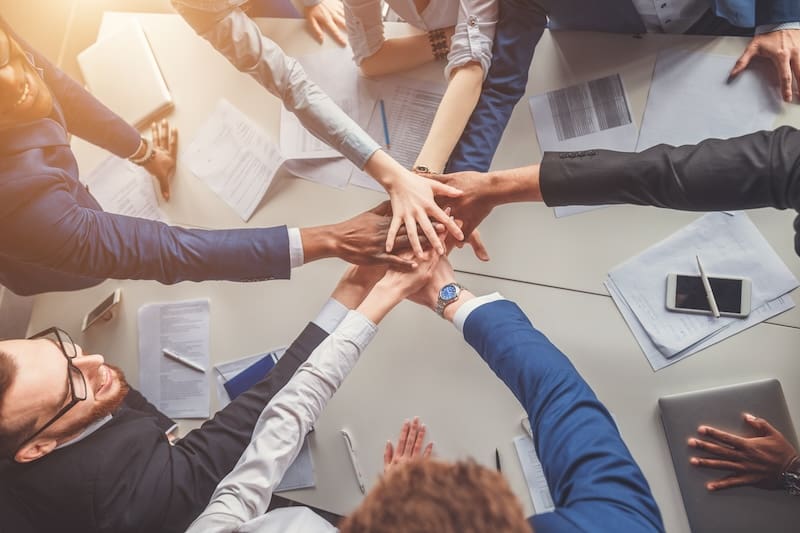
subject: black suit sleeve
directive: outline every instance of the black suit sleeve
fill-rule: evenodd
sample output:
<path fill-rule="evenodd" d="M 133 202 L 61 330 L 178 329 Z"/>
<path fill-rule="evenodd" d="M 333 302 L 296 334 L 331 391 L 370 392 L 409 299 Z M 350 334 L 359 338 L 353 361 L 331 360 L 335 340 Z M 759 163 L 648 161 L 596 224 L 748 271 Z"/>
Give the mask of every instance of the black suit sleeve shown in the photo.
<path fill-rule="evenodd" d="M 550 206 L 616 204 L 625 203 L 694 211 L 738 210 L 765 207 L 800 209 L 800 131 L 787 126 L 772 131 L 764 131 L 726 140 L 710 139 L 697 144 L 678 147 L 659 145 L 637 154 L 599 150 L 565 153 L 545 153 L 540 170 L 540 188 L 545 203 Z M 795 249 L 800 255 L 800 237 L 795 235 Z M 800 217 L 795 222 L 795 228 L 800 230 Z"/>
<path fill-rule="evenodd" d="M 165 432 L 175 425 L 175 421 L 160 411 L 145 398 L 138 390 L 131 388 L 126 396 L 124 400 L 124 405 L 130 408 L 153 416 L 157 421 L 157 425 Z"/>
<path fill-rule="evenodd" d="M 163 531 L 183 532 L 205 507 L 216 485 L 233 468 L 251 439 L 254 426 L 264 408 L 275 393 L 286 384 L 298 368 L 327 336 L 326 332 L 313 323 L 309 323 L 265 378 L 246 392 L 242 394 L 197 430 L 193 430 L 172 448 L 172 473 L 175 483 Z"/>

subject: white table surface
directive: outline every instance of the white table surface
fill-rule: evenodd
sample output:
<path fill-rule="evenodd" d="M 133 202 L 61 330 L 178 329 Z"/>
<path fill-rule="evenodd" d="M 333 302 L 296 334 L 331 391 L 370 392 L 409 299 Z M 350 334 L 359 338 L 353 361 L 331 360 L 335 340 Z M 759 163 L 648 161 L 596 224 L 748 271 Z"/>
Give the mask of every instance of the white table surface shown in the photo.
<path fill-rule="evenodd" d="M 531 318 L 570 358 L 618 420 L 623 437 L 649 480 L 669 532 L 689 530 L 656 407 L 658 396 L 768 377 L 780 377 L 791 408 L 800 403 L 800 364 L 797 360 L 800 329 L 765 323 L 654 374 L 609 297 L 570 289 L 600 292 L 600 282 L 608 268 L 694 218 L 690 215 L 640 208 L 615 208 L 555 221 L 549 209 L 530 205 L 499 209 L 481 226 L 497 267 L 506 273 L 484 272 L 491 275 L 565 287 L 559 288 L 468 274 L 460 275 L 460 281 L 479 294 L 498 290 L 518 303 Z M 528 512 L 533 511 L 511 440 L 522 433 L 519 423 L 524 411 L 452 327 L 421 308 L 405 302 L 380 325 L 380 332 L 324 413 L 311 439 L 317 488 L 286 493 L 289 498 L 341 513 L 349 512 L 362 499 L 338 431 L 344 426 L 352 431 L 369 489 L 380 472 L 383 444 L 395 434 L 404 419 L 418 414 L 426 423 L 441 459 L 470 457 L 493 467 L 493 448 L 499 448 L 506 476 Z M 70 331 L 88 352 L 101 353 L 127 373 L 131 384 L 138 384 L 136 311 L 145 303 L 208 297 L 211 301 L 211 351 L 214 364 L 289 343 L 320 308 L 345 265 L 329 259 L 296 269 L 292 280 L 247 284 L 222 282 L 186 283 L 170 286 L 138 281 L 110 281 L 85 291 L 37 296 L 30 331 L 56 324 Z M 134 15 L 142 22 L 177 104 L 170 120 L 181 129 L 183 147 L 223 95 L 277 138 L 279 103 L 252 80 L 235 70 L 177 16 L 107 13 L 102 31 L 107 31 Z M 383 195 L 355 188 L 339 191 L 283 175 L 277 179 L 247 227 L 281 224 L 305 226 L 342 220 L 377 203 Z M 638 120 L 641 116 L 646 90 L 631 90 L 629 77 L 646 82 L 656 46 L 648 38 L 636 42 L 644 55 L 639 59 L 625 36 L 557 35 L 559 55 L 547 34 L 535 57 L 538 65 L 547 52 L 573 60 L 580 50 L 598 50 L 601 41 L 613 50 L 595 62 L 585 58 L 572 65 L 573 71 L 551 59 L 550 71 L 561 73 L 563 81 L 578 81 L 614 71 L 611 57 L 619 58 Z M 182 165 L 176 177 L 171 202 L 164 207 L 174 221 L 218 228 L 244 226 L 240 219 Z M 528 128 L 531 142 L 507 134 L 494 165 L 503 167 L 527 163 L 536 143 L 526 106 L 517 108 L 509 128 Z M 317 49 L 298 21 L 264 20 L 262 26 L 289 54 L 302 55 Z M 123 300 L 115 320 L 95 327 L 78 336 L 81 317 L 115 287 L 123 287 Z M 797 259 L 779 247 L 781 236 L 791 243 L 790 216 L 774 212 L 756 212 L 753 217 L 790 267 L 797 269 Z M 103 154 L 78 140 L 74 144 L 83 172 L 90 170 Z M 671 36 L 654 36 L 660 43 L 701 40 Z M 559 86 L 552 78 L 548 87 L 533 79 L 531 91 Z M 421 76 L 441 76 L 439 66 L 430 65 Z M 457 263 L 463 268 L 473 268 L 463 252 Z M 201 421 L 181 421 L 184 432 Z M 614 228 L 626 228 L 623 240 L 614 232 Z M 721 38 L 729 47 L 743 42 Z M 642 222 L 631 230 L 633 215 Z"/>

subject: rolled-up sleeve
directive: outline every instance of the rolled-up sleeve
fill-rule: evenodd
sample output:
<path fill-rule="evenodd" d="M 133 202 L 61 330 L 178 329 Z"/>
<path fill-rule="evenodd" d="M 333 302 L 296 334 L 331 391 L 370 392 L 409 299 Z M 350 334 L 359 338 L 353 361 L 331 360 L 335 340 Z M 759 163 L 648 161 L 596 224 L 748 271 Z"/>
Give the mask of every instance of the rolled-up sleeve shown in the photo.
<path fill-rule="evenodd" d="M 498 16 L 498 5 L 497 0 L 459 0 L 459 12 L 454 34 L 451 41 L 451 46 L 445 71 L 445 78 L 449 80 L 453 70 L 470 62 L 480 62 L 485 80 L 491 64 L 493 39 Z"/>
<path fill-rule="evenodd" d="M 363 61 L 378 51 L 385 41 L 383 21 L 381 14 L 381 5 L 380 0 L 344 0 L 345 16 L 349 42 L 353 50 L 355 63 L 360 66 Z"/>

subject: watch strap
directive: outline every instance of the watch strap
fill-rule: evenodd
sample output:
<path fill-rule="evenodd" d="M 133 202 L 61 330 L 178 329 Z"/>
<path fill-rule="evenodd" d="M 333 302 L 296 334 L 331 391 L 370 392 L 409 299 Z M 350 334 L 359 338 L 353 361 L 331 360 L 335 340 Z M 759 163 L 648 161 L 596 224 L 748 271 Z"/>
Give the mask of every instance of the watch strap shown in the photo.
<path fill-rule="evenodd" d="M 443 313 L 446 307 L 450 304 L 458 300 L 462 291 L 466 288 L 458 283 L 454 282 L 445 285 L 441 288 L 447 287 L 449 285 L 456 287 L 458 291 L 455 297 L 449 300 L 445 300 L 441 298 L 441 289 L 437 298 L 437 302 L 436 306 L 435 311 L 440 317 L 443 317 Z"/>

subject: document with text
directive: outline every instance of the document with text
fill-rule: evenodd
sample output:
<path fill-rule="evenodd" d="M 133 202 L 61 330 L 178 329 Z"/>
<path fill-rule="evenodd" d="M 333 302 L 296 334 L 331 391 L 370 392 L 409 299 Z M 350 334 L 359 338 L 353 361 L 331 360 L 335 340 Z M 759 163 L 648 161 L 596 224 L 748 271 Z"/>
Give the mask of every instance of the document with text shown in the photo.
<path fill-rule="evenodd" d="M 81 179 L 106 212 L 133 217 L 168 222 L 168 218 L 159 206 L 155 189 L 154 179 L 145 169 L 126 160 L 121 159 L 115 156 L 110 156 L 99 165 L 86 177 Z"/>
<path fill-rule="evenodd" d="M 513 440 L 525 480 L 529 490 L 529 494 L 536 514 L 540 514 L 553 511 L 555 507 L 549 487 L 540 461 L 537 454 L 533 440 L 527 435 L 517 437 Z"/>

